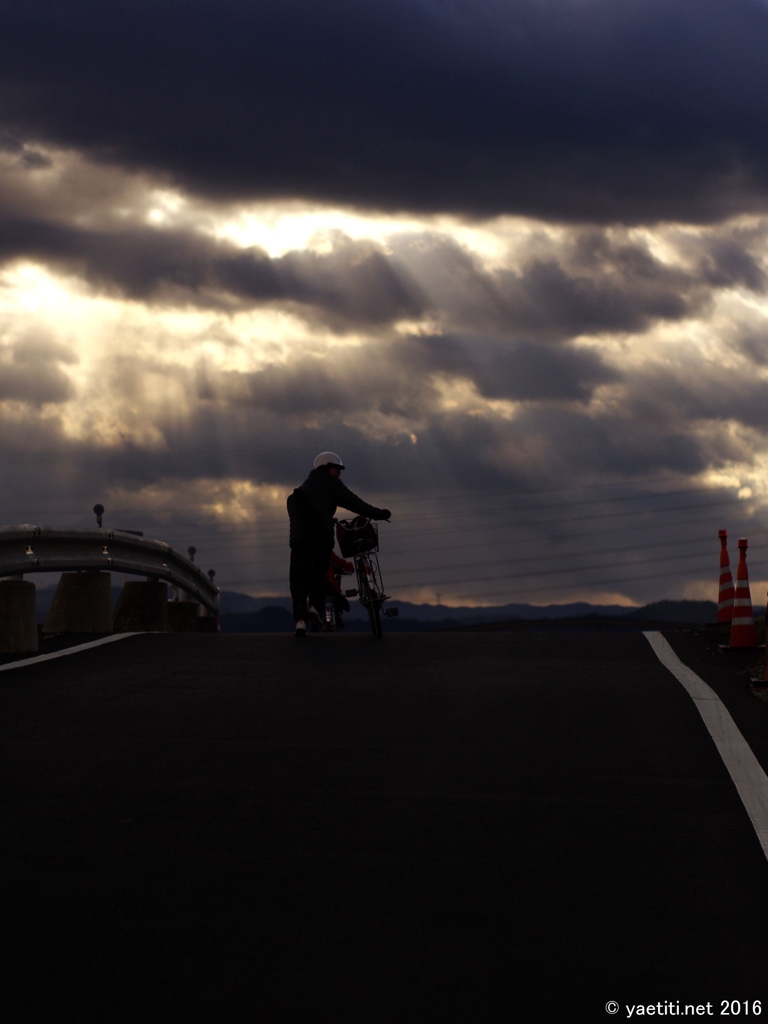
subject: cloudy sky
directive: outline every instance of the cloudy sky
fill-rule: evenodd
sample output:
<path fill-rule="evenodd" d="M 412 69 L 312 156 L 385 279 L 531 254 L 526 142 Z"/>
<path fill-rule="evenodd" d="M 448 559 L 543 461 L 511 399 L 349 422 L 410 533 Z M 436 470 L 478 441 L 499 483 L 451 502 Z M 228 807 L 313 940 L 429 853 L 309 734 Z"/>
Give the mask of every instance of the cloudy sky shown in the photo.
<path fill-rule="evenodd" d="M 460 603 L 597 601 L 632 604 L 665 597 L 715 597 L 718 528 L 750 536 L 753 599 L 762 601 L 768 574 L 768 6 L 763 0 L 331 0 L 0 1 L 0 430 L 3 521 L 90 527 L 94 501 L 107 505 L 105 525 L 143 529 L 182 548 L 193 542 L 222 587 L 259 595 L 287 593 L 285 499 L 321 449 L 340 453 L 351 489 L 395 513 L 383 536 L 382 561 L 390 591 L 404 599 Z"/>

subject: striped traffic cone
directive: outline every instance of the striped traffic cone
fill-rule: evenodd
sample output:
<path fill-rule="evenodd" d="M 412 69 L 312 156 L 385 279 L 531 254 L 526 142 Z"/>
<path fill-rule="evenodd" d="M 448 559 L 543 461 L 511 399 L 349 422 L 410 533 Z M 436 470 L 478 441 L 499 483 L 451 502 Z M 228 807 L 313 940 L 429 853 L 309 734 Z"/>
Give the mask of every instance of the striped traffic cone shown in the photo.
<path fill-rule="evenodd" d="M 720 554 L 720 569 L 717 620 L 718 624 L 731 622 L 733 615 L 734 587 L 727 548 L 727 530 L 720 530 L 719 535 L 721 547 Z"/>
<path fill-rule="evenodd" d="M 738 540 L 740 557 L 738 566 L 730 636 L 730 649 L 736 648 L 753 647 L 757 645 L 757 637 L 747 571 L 746 554 L 748 543 L 746 537 Z"/>

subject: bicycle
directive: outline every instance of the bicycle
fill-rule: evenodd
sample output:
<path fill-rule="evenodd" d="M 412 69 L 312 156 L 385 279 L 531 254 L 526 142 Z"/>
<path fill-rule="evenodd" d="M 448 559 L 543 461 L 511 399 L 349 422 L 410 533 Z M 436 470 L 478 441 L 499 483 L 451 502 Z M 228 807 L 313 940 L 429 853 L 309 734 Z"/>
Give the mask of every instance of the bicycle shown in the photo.
<path fill-rule="evenodd" d="M 389 599 L 384 590 L 378 558 L 378 527 L 375 522 L 365 517 L 359 516 L 352 520 L 335 520 L 337 540 L 344 558 L 351 558 L 354 562 L 358 587 L 344 592 L 346 597 L 358 597 L 367 611 L 373 636 L 382 639 L 381 612 L 384 602 Z M 398 608 L 389 608 L 384 611 L 384 616 L 393 617 L 398 615 Z"/>

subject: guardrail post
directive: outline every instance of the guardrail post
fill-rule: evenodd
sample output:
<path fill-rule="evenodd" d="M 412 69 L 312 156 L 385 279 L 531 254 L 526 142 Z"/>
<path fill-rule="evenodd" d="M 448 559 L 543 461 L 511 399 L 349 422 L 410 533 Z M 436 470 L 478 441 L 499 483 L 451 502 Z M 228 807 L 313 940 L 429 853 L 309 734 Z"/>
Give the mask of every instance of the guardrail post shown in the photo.
<path fill-rule="evenodd" d="M 215 607 L 215 611 L 212 615 L 215 621 L 215 628 L 212 630 L 217 633 L 221 631 L 220 624 L 220 588 L 216 588 Z M 214 569 L 209 569 L 207 574 L 210 580 L 212 586 L 213 586 L 216 573 Z"/>
<path fill-rule="evenodd" d="M 197 632 L 197 625 L 200 613 L 200 603 L 187 598 L 186 600 L 174 601 L 169 601 L 167 606 L 168 630 L 172 632 Z"/>
<path fill-rule="evenodd" d="M 168 587 L 165 582 L 152 578 L 141 581 L 129 581 L 124 584 L 115 610 L 114 621 L 114 631 L 119 632 L 150 631 L 155 632 L 168 630 Z"/>
<path fill-rule="evenodd" d="M 219 617 L 211 613 L 208 609 L 202 608 L 200 617 L 197 621 L 195 628 L 197 632 L 216 633 L 220 632 Z"/>
<path fill-rule="evenodd" d="M 0 581 L 0 653 L 34 653 L 38 651 L 38 636 L 36 606 L 36 588 L 33 583 L 17 579 Z"/>
<path fill-rule="evenodd" d="M 86 570 L 81 572 L 63 572 L 43 627 L 43 633 L 108 633 L 112 631 L 111 592 L 111 575 L 107 572 Z"/>

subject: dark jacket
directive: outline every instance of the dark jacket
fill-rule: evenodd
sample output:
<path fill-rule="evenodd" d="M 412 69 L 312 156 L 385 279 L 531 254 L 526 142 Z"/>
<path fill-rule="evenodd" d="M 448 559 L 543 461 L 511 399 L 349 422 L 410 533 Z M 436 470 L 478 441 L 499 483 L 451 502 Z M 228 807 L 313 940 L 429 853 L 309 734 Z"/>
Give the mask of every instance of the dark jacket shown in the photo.
<path fill-rule="evenodd" d="M 331 476 L 325 466 L 312 470 L 304 483 L 289 496 L 287 504 L 290 521 L 290 546 L 293 547 L 303 542 L 308 542 L 314 545 L 332 547 L 334 542 L 334 527 L 333 520 L 337 507 L 377 520 L 386 518 L 384 510 L 368 504 L 347 488 L 340 478 Z"/>

